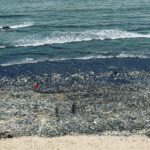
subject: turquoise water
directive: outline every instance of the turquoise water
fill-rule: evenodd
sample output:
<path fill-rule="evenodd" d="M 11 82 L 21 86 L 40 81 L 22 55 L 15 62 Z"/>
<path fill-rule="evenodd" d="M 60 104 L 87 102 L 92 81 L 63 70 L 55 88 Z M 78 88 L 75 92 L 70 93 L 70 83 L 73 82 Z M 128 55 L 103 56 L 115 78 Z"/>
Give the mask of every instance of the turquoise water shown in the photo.
<path fill-rule="evenodd" d="M 100 58 L 98 59 L 113 58 L 131 58 L 138 57 L 142 59 L 149 58 L 150 54 L 149 48 L 150 46 L 150 1 L 148 0 L 108 0 L 41 0 L 1 0 L 0 3 L 0 65 L 3 66 L 18 64 L 35 63 L 49 61 L 55 61 L 75 59 L 79 60 Z M 3 29 L 3 26 L 10 26 L 8 30 Z"/>

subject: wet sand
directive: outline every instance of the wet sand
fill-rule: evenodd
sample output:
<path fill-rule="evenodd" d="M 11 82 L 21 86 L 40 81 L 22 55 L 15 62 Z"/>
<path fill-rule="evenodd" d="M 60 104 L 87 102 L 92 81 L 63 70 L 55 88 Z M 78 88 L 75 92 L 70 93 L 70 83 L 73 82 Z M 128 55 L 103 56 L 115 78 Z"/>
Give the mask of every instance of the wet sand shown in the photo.
<path fill-rule="evenodd" d="M 132 136 L 128 137 L 122 136 L 66 136 L 62 137 L 49 138 L 35 137 L 24 137 L 16 138 L 12 139 L 0 140 L 0 146 L 1 150 L 63 150 L 90 150 L 149 150 L 150 144 L 150 139 L 144 136 Z"/>

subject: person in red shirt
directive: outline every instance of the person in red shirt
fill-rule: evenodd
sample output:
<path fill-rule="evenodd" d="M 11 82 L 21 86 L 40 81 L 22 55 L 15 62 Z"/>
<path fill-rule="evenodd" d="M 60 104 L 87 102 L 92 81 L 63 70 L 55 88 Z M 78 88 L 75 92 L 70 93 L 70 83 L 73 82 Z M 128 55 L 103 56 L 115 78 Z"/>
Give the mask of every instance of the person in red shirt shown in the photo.
<path fill-rule="evenodd" d="M 39 87 L 39 86 L 38 82 L 35 82 L 33 87 L 34 89 L 35 92 Z"/>

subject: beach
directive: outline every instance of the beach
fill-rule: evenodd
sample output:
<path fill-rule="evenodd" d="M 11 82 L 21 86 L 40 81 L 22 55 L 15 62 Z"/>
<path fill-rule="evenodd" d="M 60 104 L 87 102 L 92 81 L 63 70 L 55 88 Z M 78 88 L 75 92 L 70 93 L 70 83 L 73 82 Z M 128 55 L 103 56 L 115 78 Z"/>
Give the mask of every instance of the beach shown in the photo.
<path fill-rule="evenodd" d="M 109 149 L 108 144 L 112 147 L 112 143 L 125 141 L 120 149 L 126 148 L 133 149 L 146 149 L 149 142 L 150 131 L 149 124 L 150 104 L 149 100 L 150 94 L 150 75 L 148 69 L 143 69 L 144 61 L 149 62 L 149 60 L 141 59 L 140 62 L 138 58 L 136 59 L 126 59 L 119 64 L 120 68 L 114 68 L 100 67 L 105 63 L 98 59 L 87 61 L 75 61 L 74 64 L 69 65 L 70 63 L 64 61 L 55 63 L 53 62 L 42 63 L 38 65 L 36 64 L 8 66 L 2 67 L 0 68 L 1 80 L 0 78 L 1 88 L 0 93 L 1 97 L 0 118 L 0 141 L 6 150 L 16 145 L 13 142 L 18 141 L 25 143 L 31 140 L 31 150 L 33 145 L 34 149 L 40 149 L 35 146 L 43 147 L 42 141 L 46 144 L 50 139 L 50 145 L 54 145 L 54 149 L 57 149 L 57 144 L 61 142 L 55 142 L 57 141 L 62 140 L 62 144 L 58 148 L 61 149 L 66 142 L 63 140 L 71 140 L 69 145 L 65 148 L 78 148 L 87 145 L 91 149 L 100 149 L 101 145 L 98 144 L 99 142 L 106 143 L 104 148 Z M 118 60 L 102 60 L 107 64 L 118 65 Z M 33 86 L 35 81 L 38 81 L 39 85 L 39 89 L 34 91 Z M 81 139 L 75 136 L 81 136 L 83 143 L 79 144 L 75 139 Z M 16 70 L 20 70 L 20 67 L 23 74 L 16 74 Z M 12 146 L 8 144 L 3 144 L 6 142 L 12 141 Z M 41 66 L 41 72 L 35 71 Z M 136 70 L 132 68 L 138 63 Z M 114 149 L 120 144 L 115 143 Z M 91 142 L 90 141 L 91 137 L 95 139 Z M 122 66 L 126 66 L 126 69 L 122 69 Z M 76 145 L 71 144 L 75 140 Z M 86 137 L 89 142 L 85 142 Z M 36 143 L 41 143 L 41 145 L 36 145 Z M 58 137 L 58 139 L 55 141 L 55 137 Z M 100 68 L 96 68 L 98 64 Z M 103 140 L 100 142 L 98 138 Z M 96 139 L 97 143 L 93 143 Z M 140 146 L 136 146 L 141 142 Z M 59 68 L 64 68 L 67 70 L 61 69 Z M 53 71 L 55 68 L 55 74 Z M 72 68 L 73 65 L 76 66 Z"/>
<path fill-rule="evenodd" d="M 10 139 L 5 140 L 1 140 L 0 143 L 1 150 L 20 150 L 20 149 L 24 150 L 28 149 L 29 150 L 62 150 L 60 149 L 67 150 L 71 150 L 69 149 L 76 150 L 111 150 L 127 150 L 125 149 L 132 150 L 149 150 L 150 144 L 150 139 L 149 139 L 144 136 L 139 136 L 135 135 L 137 136 L 126 137 L 120 136 L 121 137 L 113 136 L 68 136 L 51 138 L 33 137 L 25 137 Z"/>
<path fill-rule="evenodd" d="M 149 148 L 150 126 L 150 51 L 150 35 L 149 20 L 150 6 L 148 0 L 135 0 L 131 1 L 109 0 L 108 1 L 88 0 L 84 1 L 80 0 L 75 1 L 71 0 L 46 0 L 42 1 L 38 0 L 26 1 L 13 0 L 8 3 L 6 0 L 1 0 L 0 3 L 1 8 L 0 13 L 0 149 L 48 149 L 49 146 L 52 149 L 92 149 L 123 149 L 139 149 L 145 150 Z"/>
<path fill-rule="evenodd" d="M 104 71 L 95 71 L 93 65 L 99 63 L 98 60 L 94 60 L 91 68 L 86 62 L 84 68 L 86 72 L 71 72 L 70 67 L 63 67 L 70 70 L 70 74 L 68 71 L 56 73 L 45 73 L 33 75 L 13 76 L 13 72 L 20 66 L 15 66 L 15 69 L 7 67 L 9 72 L 11 69 L 11 77 L 3 77 L 0 81 L 2 86 L 1 89 L 1 111 L 0 115 L 1 119 L 0 124 L 1 138 L 2 138 L 10 134 L 14 137 L 38 135 L 39 136 L 53 137 L 57 136 L 77 134 L 85 134 L 92 135 L 90 134 L 105 135 L 106 132 L 110 135 L 127 135 L 138 134 L 145 135 L 149 134 L 149 116 L 150 112 L 149 105 L 149 98 L 150 94 L 149 83 L 150 76 L 148 71 L 140 70 L 141 69 L 135 71 L 131 70 L 124 71 L 116 70 L 112 71 L 112 69 Z M 33 86 L 35 79 L 39 82 L 39 90 L 35 91 L 33 90 Z M 5 71 L 1 71 L 1 73 L 6 73 L 7 69 L 6 67 L 4 67 Z M 67 65 L 69 64 L 64 62 L 60 64 Z M 46 72 L 50 71 L 52 68 L 50 69 L 45 69 Z M 57 64 L 59 70 L 60 63 Z M 53 65 L 53 63 L 48 65 L 48 66 Z M 33 72 L 31 65 L 30 66 L 29 66 Z M 80 65 L 77 66 L 80 70 Z M 36 68 L 35 64 L 33 68 Z M 83 67 L 82 63 L 81 67 Z"/>

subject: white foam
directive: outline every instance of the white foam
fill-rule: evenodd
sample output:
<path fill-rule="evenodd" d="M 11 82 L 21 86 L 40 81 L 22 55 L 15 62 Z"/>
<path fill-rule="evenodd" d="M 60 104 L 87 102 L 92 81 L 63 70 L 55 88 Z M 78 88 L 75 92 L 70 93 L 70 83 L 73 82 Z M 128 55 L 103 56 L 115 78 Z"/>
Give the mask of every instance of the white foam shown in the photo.
<path fill-rule="evenodd" d="M 97 55 L 98 56 L 90 55 L 92 56 L 87 56 L 75 58 L 76 59 L 84 60 L 93 59 L 99 59 L 97 58 L 101 59 L 112 58 L 115 56 L 111 56 Z"/>
<path fill-rule="evenodd" d="M 51 44 L 58 44 L 74 42 L 80 42 L 85 41 L 98 40 L 113 39 L 111 40 L 119 39 L 136 38 L 150 38 L 150 34 L 142 34 L 130 32 L 118 30 L 116 29 L 111 29 L 107 30 L 91 30 L 79 32 L 53 32 L 50 36 L 42 38 L 29 37 L 24 39 L 21 39 L 17 41 L 15 46 L 18 47 L 23 46 L 21 47 L 36 46 L 41 46 Z"/>
<path fill-rule="evenodd" d="M 2 49 L 6 48 L 6 46 L 2 46 L 4 45 L 0 46 L 0 49 Z"/>
<path fill-rule="evenodd" d="M 25 28 L 28 27 L 33 26 L 33 23 L 29 22 L 26 22 L 26 23 L 15 25 L 10 26 L 10 28 L 15 29 L 21 28 Z"/>
<path fill-rule="evenodd" d="M 0 65 L 2 66 L 6 66 L 17 65 L 22 64 L 35 63 L 49 61 L 51 62 L 56 61 L 74 60 L 83 60 L 98 59 L 103 59 L 118 58 L 142 58 L 142 59 L 146 58 L 150 58 L 149 56 L 143 55 L 134 54 L 120 53 L 122 54 L 114 55 L 101 55 L 103 54 L 95 55 L 90 55 L 81 57 L 71 58 L 51 58 L 51 59 L 47 57 L 38 58 L 38 59 L 31 58 L 27 58 L 20 60 L 16 60 L 9 62 L 1 64 Z"/>
<path fill-rule="evenodd" d="M 114 55 L 106 55 L 108 56 L 104 55 L 100 55 L 94 56 L 96 55 L 87 56 L 75 58 L 76 59 L 86 60 L 91 59 L 101 59 L 116 58 L 150 58 L 150 57 L 149 57 L 145 55 L 141 55 L 135 54 L 137 55 L 133 54 L 129 54 L 121 53 L 122 54 Z"/>
<path fill-rule="evenodd" d="M 95 59 L 99 59 L 97 58 L 102 59 L 108 58 L 112 58 L 115 56 L 110 56 L 96 55 L 98 56 L 93 55 L 89 55 L 87 56 L 79 57 L 77 57 L 73 58 L 75 57 L 69 58 L 54 58 L 46 60 L 48 61 L 60 61 L 73 60 L 82 60 Z"/>
<path fill-rule="evenodd" d="M 16 60 L 9 62 L 1 64 L 1 66 L 7 66 L 16 65 L 23 64 L 34 63 L 43 62 L 47 60 L 48 58 L 32 59 L 34 58 L 27 58 L 20 60 Z"/>
<path fill-rule="evenodd" d="M 132 54 L 122 53 L 118 55 L 115 57 L 120 58 L 150 58 L 148 56 L 144 55 L 136 54 Z"/>
<path fill-rule="evenodd" d="M 6 25 L 10 27 L 10 29 L 16 29 L 29 27 L 35 25 L 31 22 L 26 22 L 22 24 L 10 25 L 11 26 L 8 25 Z M 0 26 L 0 28 L 3 32 L 3 26 Z"/>

